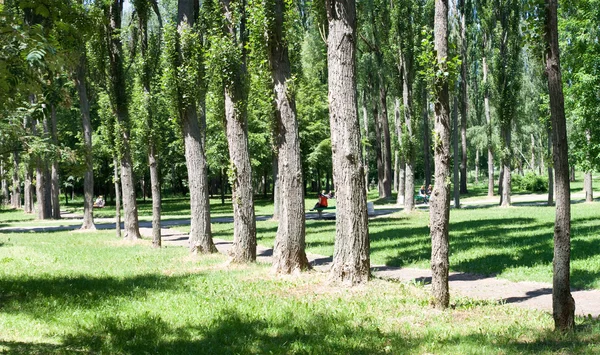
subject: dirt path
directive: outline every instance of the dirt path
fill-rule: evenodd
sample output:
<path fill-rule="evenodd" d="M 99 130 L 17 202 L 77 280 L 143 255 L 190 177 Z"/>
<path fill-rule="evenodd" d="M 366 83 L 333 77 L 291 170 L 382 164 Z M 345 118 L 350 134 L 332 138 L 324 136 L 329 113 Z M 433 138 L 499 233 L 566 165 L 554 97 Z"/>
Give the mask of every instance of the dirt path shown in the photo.
<path fill-rule="evenodd" d="M 451 292 L 467 297 L 482 300 L 493 300 L 508 304 L 552 312 L 552 285 L 538 282 L 514 282 L 496 278 L 464 273 L 451 273 L 449 279 Z M 403 268 L 374 265 L 371 269 L 374 276 L 380 278 L 405 282 L 417 282 L 430 284 L 432 271 L 425 269 Z M 576 314 L 583 316 L 591 315 L 595 317 L 600 317 L 600 290 L 590 290 L 586 291 L 572 291 L 576 304 Z M 163 229 L 163 246 L 188 246 L 188 235 L 171 229 Z M 313 254 L 308 254 L 308 258 L 317 272 L 328 272 L 333 257 Z M 273 249 L 262 246 L 257 246 L 257 262 L 266 263 L 271 263 Z M 213 239 L 220 253 L 227 254 L 233 242 L 219 239 Z M 151 236 L 151 228 L 142 228 L 141 233 L 145 236 Z"/>
<path fill-rule="evenodd" d="M 513 282 L 497 278 L 465 273 L 451 273 L 449 279 L 450 288 L 452 293 L 475 299 L 499 301 L 503 303 L 552 312 L 552 285 L 538 282 Z M 378 265 L 373 265 L 372 270 L 373 275 L 380 278 L 408 282 L 415 282 L 424 283 L 427 287 L 431 280 L 431 271 L 426 269 L 401 268 Z M 576 303 L 576 314 L 583 316 L 591 315 L 595 317 L 600 317 L 600 290 L 589 290 L 585 291 L 573 290 L 572 294 Z M 178 225 L 189 224 L 189 219 L 163 220 L 162 238 L 164 246 L 188 246 L 188 234 L 169 228 Z M 61 226 L 12 227 L 0 228 L 0 233 L 7 232 L 73 230 L 78 229 L 77 225 Z M 317 272 L 328 272 L 332 260 L 330 256 L 308 254 L 309 260 Z M 271 263 L 273 249 L 262 246 L 257 246 L 257 261 L 263 263 Z M 542 203 L 545 195 L 525 195 L 514 199 L 517 204 L 531 204 Z M 227 254 L 232 244 L 229 240 L 214 239 L 215 244 L 221 253 Z M 496 203 L 496 201 L 479 200 L 464 202 L 465 208 L 475 208 Z M 113 219 L 101 219 L 96 225 L 98 229 L 115 229 Z M 151 223 L 146 221 L 140 221 L 140 232 L 145 237 L 151 237 Z M 388 207 L 387 209 L 376 209 L 376 213 L 372 217 L 383 216 L 400 210 Z M 231 222 L 232 218 L 228 217 L 220 217 L 212 220 L 213 223 L 226 223 Z M 323 217 L 327 219 L 334 219 L 336 214 L 324 212 Z M 308 214 L 306 219 L 315 219 L 317 214 Z M 258 220 L 266 220 L 269 216 L 259 216 Z M 425 204 L 420 208 L 428 208 Z"/>

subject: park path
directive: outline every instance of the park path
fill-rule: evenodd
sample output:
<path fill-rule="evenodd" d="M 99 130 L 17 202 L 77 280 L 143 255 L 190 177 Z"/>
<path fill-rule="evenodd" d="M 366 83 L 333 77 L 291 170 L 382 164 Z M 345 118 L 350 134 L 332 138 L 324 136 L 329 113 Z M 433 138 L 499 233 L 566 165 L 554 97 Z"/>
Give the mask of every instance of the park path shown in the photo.
<path fill-rule="evenodd" d="M 497 278 L 465 273 L 453 272 L 449 276 L 449 284 L 451 292 L 466 297 L 482 300 L 490 300 L 543 311 L 552 312 L 552 285 L 538 282 L 514 282 Z M 379 278 L 404 282 L 415 282 L 424 283 L 428 288 L 431 281 L 431 270 L 425 269 L 391 267 L 382 265 L 375 265 L 370 268 L 374 276 Z M 572 294 L 576 303 L 576 314 L 582 316 L 591 315 L 595 317 L 600 317 L 600 290 L 573 290 Z M 163 231 L 163 246 L 188 246 L 188 235 L 166 227 Z M 307 254 L 308 259 L 316 272 L 328 272 L 332 261 L 332 257 L 314 254 Z M 274 249 L 258 245 L 257 250 L 257 262 L 271 264 Z M 220 239 L 213 239 L 218 251 L 227 255 L 233 242 Z M 141 228 L 141 233 L 145 236 L 151 237 L 151 228 Z"/>
<path fill-rule="evenodd" d="M 552 311 L 552 284 L 536 282 L 513 282 L 490 276 L 454 272 L 449 274 L 449 284 L 452 293 L 475 299 L 497 301 L 508 304 L 550 312 Z M 375 265 L 371 268 L 374 276 L 379 278 L 404 282 L 415 282 L 424 283 L 428 288 L 431 280 L 431 271 L 427 269 L 403 268 L 380 265 Z M 600 317 L 600 290 L 571 290 L 576 303 L 576 314 L 583 316 L 591 315 L 595 317 Z M 188 247 L 188 235 L 171 227 L 189 224 L 191 220 L 185 219 L 163 220 L 161 233 L 164 246 Z M 62 225 L 60 226 L 9 227 L 0 228 L 0 233 L 5 232 L 45 231 L 73 230 L 78 229 L 79 225 Z M 313 254 L 308 254 L 308 259 L 316 272 L 328 272 L 333 257 Z M 543 204 L 544 195 L 518 196 L 513 202 L 521 205 L 538 204 Z M 257 250 L 257 262 L 264 263 L 271 263 L 273 249 L 258 245 Z M 497 204 L 496 200 L 479 200 L 462 203 L 465 208 L 474 208 Z M 220 239 L 214 239 L 214 243 L 220 252 L 227 255 L 233 242 Z M 96 219 L 96 225 L 98 229 L 115 229 L 114 219 Z M 383 208 L 375 210 L 371 218 L 378 218 L 401 210 L 396 208 Z M 147 221 L 140 221 L 140 232 L 145 237 L 151 237 L 151 223 Z M 232 217 L 218 217 L 212 219 L 212 223 L 228 223 L 232 221 Z M 323 218 L 328 219 L 335 219 L 335 213 L 324 213 Z M 270 216 L 258 216 L 256 220 L 268 220 Z M 307 219 L 316 219 L 316 214 L 307 214 Z M 420 205 L 419 208 L 427 208 L 427 205 Z M 76 218 L 81 217 L 74 215 L 70 218 Z"/>

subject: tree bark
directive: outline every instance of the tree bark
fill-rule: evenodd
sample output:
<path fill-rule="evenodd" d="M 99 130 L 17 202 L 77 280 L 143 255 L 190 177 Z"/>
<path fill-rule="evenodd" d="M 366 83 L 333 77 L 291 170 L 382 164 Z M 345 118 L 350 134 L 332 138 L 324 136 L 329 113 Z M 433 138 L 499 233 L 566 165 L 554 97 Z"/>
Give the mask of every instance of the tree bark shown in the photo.
<path fill-rule="evenodd" d="M 125 71 L 123 67 L 123 56 L 122 43 L 120 38 L 122 7 L 123 5 L 122 0 L 112 0 L 108 12 L 109 24 L 107 29 L 109 65 L 110 89 L 113 95 L 113 106 L 118 123 L 120 136 L 119 148 L 120 152 L 121 183 L 123 199 L 125 239 L 134 240 L 141 238 L 139 230 L 138 214 L 132 161 L 130 149 L 129 108 L 129 100 L 126 90 L 126 84 Z"/>
<path fill-rule="evenodd" d="M 212 237 L 210 214 L 210 199 L 208 185 L 208 167 L 205 154 L 205 100 L 203 91 L 199 97 L 201 110 L 199 121 L 196 101 L 192 98 L 184 99 L 180 97 L 179 113 L 183 138 L 190 196 L 191 220 L 190 225 L 189 246 L 192 254 L 217 252 Z M 178 32 L 180 37 L 187 30 L 193 28 L 196 20 L 197 0 L 179 0 L 178 5 Z M 180 49 L 178 60 L 179 66 L 184 62 L 183 54 Z M 224 184 L 222 184 L 222 196 L 224 196 Z"/>
<path fill-rule="evenodd" d="M 409 213 L 413 211 L 414 205 L 414 192 L 415 188 L 414 179 L 414 166 L 415 154 L 413 145 L 415 141 L 412 124 L 412 74 L 412 64 L 407 55 L 401 51 L 400 55 L 403 80 L 403 101 L 406 130 L 408 145 L 404 155 L 405 155 L 406 164 L 405 175 L 405 192 L 404 211 Z"/>
<path fill-rule="evenodd" d="M 422 114 L 423 118 L 423 130 L 424 134 L 423 145 L 424 167 L 425 175 L 425 186 L 426 188 L 431 185 L 431 168 L 430 164 L 431 158 L 430 159 L 431 151 L 430 137 L 429 120 L 428 97 L 427 90 L 424 85 L 422 90 L 423 102 Z"/>
<path fill-rule="evenodd" d="M 548 184 L 548 198 L 547 202 L 549 206 L 554 206 L 554 172 L 551 164 L 547 164 Z M 552 152 L 553 143 L 552 128 L 548 126 L 547 131 L 548 138 L 547 143 L 547 156 L 551 156 Z"/>
<path fill-rule="evenodd" d="M 435 113 L 435 133 L 437 137 L 434 144 L 435 164 L 435 184 L 430 205 L 430 232 L 432 243 L 431 265 L 432 269 L 432 292 L 434 299 L 434 308 L 447 308 L 449 304 L 449 289 L 448 284 L 449 262 L 448 256 L 449 252 L 448 233 L 450 193 L 449 184 L 450 146 L 449 90 L 447 80 L 439 77 L 436 82 Z M 448 0 L 435 0 L 434 32 L 434 46 L 437 53 L 437 59 L 438 65 L 443 67 L 447 57 L 448 47 Z"/>
<path fill-rule="evenodd" d="M 33 158 L 29 157 L 28 161 L 26 163 L 25 169 L 26 169 L 25 173 L 24 190 L 24 201 L 23 205 L 25 213 L 34 213 L 34 195 L 35 193 L 34 188 L 35 188 L 32 182 L 33 180 L 33 161 L 32 163 Z"/>
<path fill-rule="evenodd" d="M 366 92 L 367 91 L 363 90 L 362 99 L 363 122 L 364 130 L 364 135 L 363 140 L 370 141 L 369 133 L 368 120 L 367 101 Z M 369 191 L 369 146 L 364 144 L 364 154 L 363 163 L 365 174 L 365 187 L 367 194 Z"/>
<path fill-rule="evenodd" d="M 467 83 L 468 79 L 467 72 L 468 55 L 467 50 L 466 20 L 467 12 L 465 0 L 460 0 L 461 14 L 460 32 L 461 42 L 461 55 L 462 59 L 461 64 L 461 103 L 460 108 L 461 112 L 460 129 L 461 143 L 462 153 L 460 167 L 460 193 L 464 194 L 468 193 L 467 184 L 467 129 L 468 107 L 468 92 Z"/>
<path fill-rule="evenodd" d="M 556 212 L 554 234 L 553 283 L 553 315 L 556 329 L 562 331 L 568 331 L 574 328 L 575 324 L 574 317 L 575 303 L 570 291 L 570 253 L 571 249 L 570 238 L 570 192 L 567 133 L 560 63 L 557 18 L 557 0 L 546 0 L 546 38 L 547 42 L 546 55 L 546 70 L 548 81 L 553 138 L 553 158 L 556 182 Z"/>
<path fill-rule="evenodd" d="M 484 110 L 486 119 L 487 131 L 487 140 L 488 162 L 488 197 L 494 197 L 494 164 L 492 140 L 492 131 L 491 116 L 489 98 L 488 68 L 487 61 L 487 57 L 484 55 L 482 59 L 483 65 L 483 72 L 484 94 Z M 484 52 L 487 45 L 486 41 L 486 37 L 484 33 Z"/>
<path fill-rule="evenodd" d="M 356 8 L 354 0 L 326 0 L 329 34 L 327 40 L 329 98 L 331 138 L 337 206 L 336 229 L 333 262 L 330 272 L 330 280 L 337 282 L 343 282 L 353 285 L 368 281 L 370 273 L 368 220 L 366 204 L 366 190 L 364 184 L 364 169 L 362 165 L 360 134 L 356 93 Z"/>
<path fill-rule="evenodd" d="M 152 242 L 154 248 L 161 248 L 161 194 L 160 185 L 158 164 L 155 144 L 152 142 L 149 147 L 148 155 L 150 172 L 152 200 Z"/>
<path fill-rule="evenodd" d="M 382 198 L 389 199 L 392 197 L 392 181 L 391 148 L 391 144 L 389 124 L 387 113 L 387 92 L 382 74 L 380 72 L 379 77 L 380 86 L 379 89 L 379 102 L 380 106 L 379 115 L 380 113 L 379 121 L 381 125 L 382 135 L 382 151 L 383 173 L 383 179 L 382 183 L 383 187 L 383 194 Z"/>
<path fill-rule="evenodd" d="M 592 180 L 593 182 L 592 175 L 592 171 L 589 171 L 585 173 L 584 180 L 584 189 L 586 198 L 586 202 L 593 202 L 593 191 Z"/>
<path fill-rule="evenodd" d="M 121 193 L 119 172 L 118 165 L 118 161 L 116 157 L 113 158 L 114 171 L 113 180 L 114 180 L 115 196 L 115 229 L 117 238 L 121 238 Z"/>
<path fill-rule="evenodd" d="M 49 201 L 46 200 L 47 195 L 46 190 L 48 186 L 46 170 L 47 170 L 47 163 L 45 158 L 38 154 L 35 156 L 36 176 L 36 182 L 35 186 L 36 190 L 36 202 L 35 207 L 37 219 L 42 220 L 47 219 L 51 217 L 51 209 L 49 212 L 47 206 Z M 37 118 L 32 118 L 32 132 L 34 136 L 43 136 L 43 128 Z"/>
<path fill-rule="evenodd" d="M 511 206 L 511 164 L 512 154 L 503 154 L 502 160 L 503 170 L 502 188 L 501 207 L 507 207 Z M 510 126 L 501 129 L 503 137 L 504 142 L 505 142 L 504 146 L 508 149 L 510 149 L 511 143 L 511 137 Z"/>
<path fill-rule="evenodd" d="M 21 208 L 21 191 L 19 173 L 19 169 L 20 157 L 19 153 L 16 149 L 12 154 L 13 160 L 12 185 L 11 206 L 16 209 Z"/>
<path fill-rule="evenodd" d="M 461 176 L 459 177 L 459 141 L 458 111 L 458 99 L 456 95 L 454 97 L 454 102 L 452 110 L 453 132 L 452 136 L 453 144 L 453 157 L 454 161 L 453 168 L 453 183 L 454 205 L 455 208 L 460 208 L 460 190 L 459 186 L 461 183 Z"/>
<path fill-rule="evenodd" d="M 233 262 L 238 263 L 251 262 L 256 260 L 256 225 L 253 196 L 252 173 L 248 146 L 247 103 L 247 90 L 244 81 L 247 74 L 245 60 L 245 39 L 237 36 L 239 30 L 239 36 L 245 36 L 245 2 L 238 3 L 237 1 L 221 0 L 226 23 L 224 36 L 229 45 L 240 49 L 242 56 L 237 62 L 231 63 L 231 80 L 227 80 L 224 90 L 225 104 L 226 129 L 231 167 L 228 175 L 232 186 L 232 197 L 234 217 L 234 239 L 230 254 Z M 239 22 L 233 22 L 239 17 Z"/>
<path fill-rule="evenodd" d="M 273 175 L 273 194 L 274 210 L 272 218 L 273 221 L 279 221 L 281 202 L 281 195 L 279 175 L 279 154 L 276 150 L 273 153 L 272 167 L 273 171 L 272 173 Z"/>
<path fill-rule="evenodd" d="M 76 71 L 76 78 L 75 80 L 79 96 L 80 108 L 82 119 L 82 125 L 84 145 L 85 163 L 86 169 L 84 175 L 84 201 L 83 222 L 81 228 L 83 230 L 96 230 L 93 218 L 94 177 L 93 170 L 92 132 L 92 128 L 90 114 L 86 83 L 87 61 L 85 52 L 85 48 L 82 47 L 81 51 L 79 64 Z"/>
<path fill-rule="evenodd" d="M 148 158 L 150 174 L 150 183 L 152 198 L 152 244 L 154 248 L 161 248 L 161 196 L 159 175 L 158 156 L 157 148 L 158 134 L 155 127 L 155 114 L 152 108 L 155 107 L 152 103 L 152 89 L 151 85 L 152 75 L 151 59 L 148 51 L 149 47 L 148 38 L 148 23 L 149 9 L 140 8 L 138 12 L 139 27 L 141 31 L 141 56 L 144 58 L 142 70 L 143 100 L 145 105 L 146 115 L 146 125 L 148 129 L 147 135 L 148 143 Z M 143 196 L 145 201 L 146 191 L 146 185 L 144 180 Z"/>
<path fill-rule="evenodd" d="M 476 149 L 475 166 L 475 182 L 478 186 L 479 182 L 479 170 L 480 154 L 480 150 L 478 149 Z"/>
<path fill-rule="evenodd" d="M 51 177 L 51 200 L 52 218 L 57 219 L 61 219 L 60 208 L 60 187 L 59 183 L 58 162 L 58 157 L 56 156 L 52 158 Z M 57 124 L 56 113 L 56 109 L 54 104 L 51 104 L 51 139 L 54 146 L 54 149 L 58 150 Z"/>
<path fill-rule="evenodd" d="M 404 206 L 405 202 L 406 184 L 406 162 L 404 158 L 404 152 L 400 150 L 398 160 L 399 158 L 397 177 L 398 175 L 398 191 L 396 205 L 399 206 Z M 401 119 L 400 100 L 398 99 L 395 100 L 394 112 L 396 131 L 398 141 L 400 145 L 403 139 L 403 128 L 402 130 L 403 120 Z"/>
<path fill-rule="evenodd" d="M 0 167 L 1 187 L 2 201 L 2 205 L 8 205 L 10 204 L 9 199 L 8 201 L 9 197 L 8 185 L 5 174 L 6 174 L 5 163 L 4 165 L 4 160 L 0 160 Z"/>
<path fill-rule="evenodd" d="M 377 170 L 378 188 L 378 194 L 379 198 L 383 198 L 385 195 L 384 176 L 384 155 L 382 145 L 382 129 L 380 120 L 378 100 L 377 100 L 375 95 L 372 91 L 372 113 L 374 122 L 375 136 L 375 143 L 374 147 L 375 153 Z"/>
<path fill-rule="evenodd" d="M 284 15 L 286 11 L 286 6 L 284 0 L 273 0 L 273 27 L 269 32 L 269 55 L 276 108 L 276 117 L 278 129 L 277 145 L 278 159 L 280 206 L 279 221 L 273 254 L 273 268 L 276 273 L 290 274 L 310 268 L 305 251 L 305 208 L 299 134 L 294 94 L 288 89 L 288 83 L 292 77 L 288 51 L 288 44 L 284 34 L 285 28 Z"/>

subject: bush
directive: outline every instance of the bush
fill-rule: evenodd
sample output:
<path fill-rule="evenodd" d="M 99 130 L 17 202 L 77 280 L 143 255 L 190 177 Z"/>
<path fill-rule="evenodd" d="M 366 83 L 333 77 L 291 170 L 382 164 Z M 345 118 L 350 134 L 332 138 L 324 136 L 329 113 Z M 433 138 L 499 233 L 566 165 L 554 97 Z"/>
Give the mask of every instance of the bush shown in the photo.
<path fill-rule="evenodd" d="M 545 176 L 539 176 L 532 172 L 528 172 L 525 176 L 521 176 L 517 174 L 513 174 L 512 179 L 512 184 L 514 188 L 527 192 L 533 192 L 542 193 L 548 191 L 548 178 Z"/>

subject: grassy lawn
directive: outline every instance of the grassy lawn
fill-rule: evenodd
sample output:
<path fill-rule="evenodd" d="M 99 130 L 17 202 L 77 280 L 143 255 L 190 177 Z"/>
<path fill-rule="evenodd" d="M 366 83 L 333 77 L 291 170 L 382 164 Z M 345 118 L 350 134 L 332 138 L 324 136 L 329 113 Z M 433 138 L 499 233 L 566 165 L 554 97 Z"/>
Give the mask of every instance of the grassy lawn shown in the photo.
<path fill-rule="evenodd" d="M 554 208 L 543 206 L 521 206 L 504 209 L 498 208 L 467 208 L 458 210 L 452 209 L 450 216 L 450 270 L 488 275 L 494 275 L 514 281 L 536 281 L 552 283 Z M 428 225 L 429 215 L 427 211 L 417 211 L 410 215 L 399 212 L 393 215 L 369 220 L 371 246 L 371 264 L 406 267 L 429 268 L 431 248 Z M 597 204 L 578 203 L 572 206 L 572 286 L 579 289 L 600 289 L 600 210 Z M 322 221 L 308 220 L 306 227 L 307 252 L 329 256 L 333 255 L 335 231 L 335 221 Z M 265 246 L 273 246 L 278 223 L 270 221 L 258 221 L 257 225 L 258 243 Z M 233 224 L 216 223 L 212 226 L 215 238 L 232 240 Z M 189 226 L 181 226 L 176 228 L 189 233 Z"/>
<path fill-rule="evenodd" d="M 14 233 L 0 234 L 0 353 L 17 354 L 65 354 L 74 353 L 129 354 L 351 354 L 425 354 L 479 354 L 486 353 L 509 354 L 533 353 L 537 354 L 596 353 L 600 351 L 600 323 L 596 320 L 578 319 L 578 332 L 562 336 L 551 331 L 553 324 L 550 314 L 461 298 L 452 299 L 453 309 L 441 312 L 430 309 L 428 292 L 421 286 L 375 280 L 366 286 L 350 289 L 338 288 L 328 284 L 324 275 L 316 272 L 294 277 L 273 277 L 267 265 L 238 266 L 225 264 L 226 258 L 220 254 L 193 259 L 185 248 L 151 249 L 148 241 L 131 244 L 115 239 L 111 231 L 90 233 L 66 232 L 27 234 Z M 311 227 L 330 229 L 323 221 Z"/>

